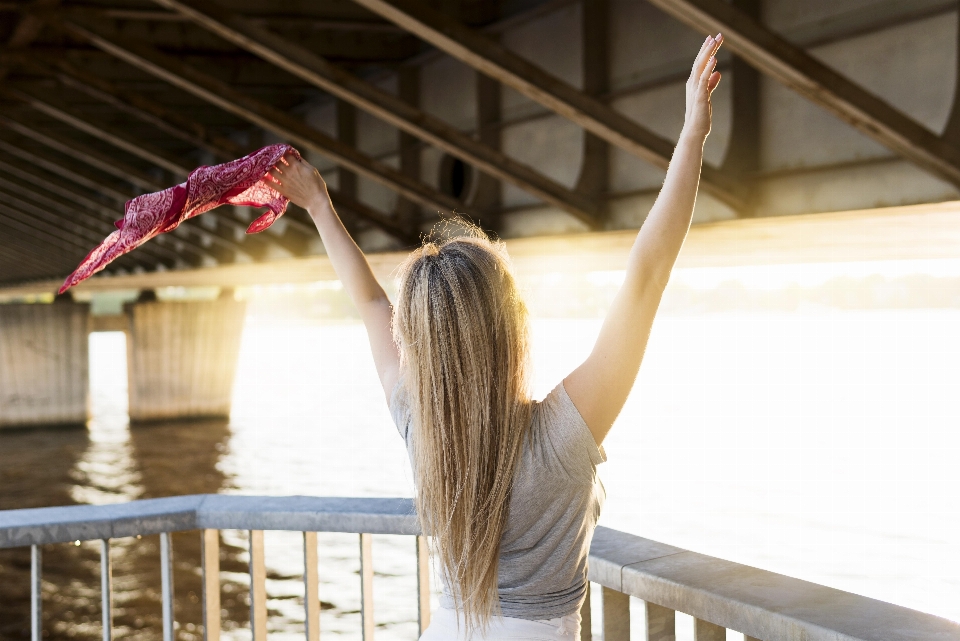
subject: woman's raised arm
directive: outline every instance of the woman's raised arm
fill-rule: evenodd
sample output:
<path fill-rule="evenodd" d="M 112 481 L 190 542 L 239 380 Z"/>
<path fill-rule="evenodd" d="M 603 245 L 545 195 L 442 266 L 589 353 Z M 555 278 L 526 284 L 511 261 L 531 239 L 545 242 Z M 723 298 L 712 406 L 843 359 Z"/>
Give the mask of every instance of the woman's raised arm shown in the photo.
<path fill-rule="evenodd" d="M 367 331 L 376 368 L 388 402 L 399 375 L 399 353 L 391 333 L 392 307 L 386 294 L 374 275 L 365 257 L 341 222 L 330 200 L 326 186 L 318 171 L 307 162 L 288 154 L 263 180 L 294 203 L 306 209 L 315 223 L 331 263 L 348 294 L 358 309 Z"/>
<path fill-rule="evenodd" d="M 698 188 L 705 139 L 711 128 L 711 95 L 721 78 L 715 70 L 716 53 L 722 42 L 722 35 L 705 39 L 686 84 L 686 108 L 684 125 L 659 196 L 647 217 L 630 252 L 624 284 L 614 299 L 591 355 L 564 380 L 564 387 L 585 421 L 598 444 L 602 442 L 624 405 L 637 376 L 657 308 L 690 225 Z"/>

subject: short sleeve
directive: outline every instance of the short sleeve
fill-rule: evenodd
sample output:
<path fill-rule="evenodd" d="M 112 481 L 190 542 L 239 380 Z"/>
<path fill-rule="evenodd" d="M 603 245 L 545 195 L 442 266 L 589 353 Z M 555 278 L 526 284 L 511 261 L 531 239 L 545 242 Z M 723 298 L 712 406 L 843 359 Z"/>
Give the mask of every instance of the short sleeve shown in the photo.
<path fill-rule="evenodd" d="M 606 461 L 606 455 L 603 447 L 597 445 L 593 436 L 581 415 L 561 382 L 537 407 L 534 419 L 534 438 L 540 442 L 537 448 L 541 456 L 551 458 L 573 476 L 593 477 L 596 466 Z"/>
<path fill-rule="evenodd" d="M 391 415 L 400 435 L 409 446 L 411 420 L 410 405 L 408 395 L 404 386 L 398 380 L 391 394 L 390 399 L 388 404 Z"/>

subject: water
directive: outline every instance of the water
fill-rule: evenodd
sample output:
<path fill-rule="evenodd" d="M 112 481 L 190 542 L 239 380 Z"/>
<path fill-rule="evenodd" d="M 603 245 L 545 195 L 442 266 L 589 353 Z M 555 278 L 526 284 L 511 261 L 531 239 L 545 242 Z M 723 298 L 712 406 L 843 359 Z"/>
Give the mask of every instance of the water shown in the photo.
<path fill-rule="evenodd" d="M 846 310 L 812 307 L 790 312 L 760 311 L 660 315 L 634 392 L 605 445 L 610 461 L 599 468 L 609 495 L 601 524 L 672 544 L 888 601 L 960 621 L 960 519 L 956 518 L 960 414 L 960 309 Z M 403 448 L 389 418 L 361 326 L 352 323 L 311 325 L 251 317 L 245 330 L 231 421 L 176 422 L 130 430 L 126 424 L 123 334 L 91 335 L 94 419 L 88 431 L 0 432 L 0 509 L 80 503 L 104 503 L 168 495 L 210 492 L 289 495 L 411 496 L 413 487 Z M 99 638 L 98 548 L 87 543 L 44 547 L 46 625 L 49 639 Z M 117 638 L 159 639 L 159 568 L 156 536 L 114 542 Z M 413 540 L 408 537 L 374 537 L 375 598 L 379 640 L 416 638 Z M 346 639 L 359 639 L 359 565 L 355 535 L 320 535 L 322 633 Z M 301 542 L 297 532 L 266 534 L 271 639 L 302 638 Z M 540 397 L 588 354 L 599 327 L 598 319 L 537 320 L 534 325 L 535 393 Z M 228 531 L 223 534 L 223 601 L 226 638 L 247 639 L 246 533 Z M 175 534 L 178 639 L 199 639 L 199 535 L 195 532 Z M 26 639 L 28 552 L 11 550 L 0 552 L 0 639 Z M 680 637 L 690 636 L 689 621 L 681 619 Z"/>

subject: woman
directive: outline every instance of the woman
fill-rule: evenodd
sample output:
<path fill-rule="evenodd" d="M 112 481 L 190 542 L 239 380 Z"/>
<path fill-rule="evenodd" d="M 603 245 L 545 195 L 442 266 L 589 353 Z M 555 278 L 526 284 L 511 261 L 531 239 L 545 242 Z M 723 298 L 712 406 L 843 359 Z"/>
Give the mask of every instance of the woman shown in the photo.
<path fill-rule="evenodd" d="M 605 459 L 601 444 L 625 402 L 638 372 L 655 313 L 691 221 L 702 162 L 703 145 L 711 127 L 711 95 L 721 77 L 714 69 L 722 35 L 705 39 L 687 83 L 685 123 L 662 189 L 630 253 L 625 281 L 605 320 L 591 355 L 540 403 L 530 401 L 527 385 L 527 318 L 503 248 L 477 231 L 444 242 L 427 242 L 402 265 L 397 305 L 392 306 L 361 252 L 338 219 L 319 173 L 305 162 L 287 157 L 263 179 L 311 214 L 336 272 L 359 310 L 368 333 L 376 367 L 389 407 L 410 452 L 417 489 L 416 505 L 424 531 L 431 533 L 444 585 L 441 607 L 421 639 L 545 639 L 571 641 L 579 638 L 580 608 L 586 595 L 588 550 L 605 493 L 596 478 L 596 465 Z"/>

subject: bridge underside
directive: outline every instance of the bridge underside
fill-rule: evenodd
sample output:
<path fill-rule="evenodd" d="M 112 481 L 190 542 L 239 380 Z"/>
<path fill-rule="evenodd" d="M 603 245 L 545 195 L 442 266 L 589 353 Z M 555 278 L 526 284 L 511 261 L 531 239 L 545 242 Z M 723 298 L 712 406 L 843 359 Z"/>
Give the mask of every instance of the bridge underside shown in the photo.
<path fill-rule="evenodd" d="M 957 69 L 957 7 L 943 0 L 795 3 L 784 0 L 590 0 L 442 0 L 350 0 L 268 6 L 244 1 L 14 0 L 0 3 L 0 282 L 9 299 L 24 289 L 50 291 L 112 227 L 128 198 L 179 183 L 193 167 L 233 159 L 272 141 L 291 142 L 322 170 L 349 230 L 369 253 L 408 249 L 443 214 L 458 210 L 506 239 L 564 234 L 637 229 L 653 201 L 682 120 L 683 81 L 703 33 L 723 31 L 729 47 L 719 62 L 723 73 L 696 220 L 705 222 L 955 200 L 960 194 L 960 110 L 954 100 Z M 223 208 L 192 221 L 115 262 L 106 274 L 175 284 L 209 268 L 214 275 L 324 254 L 306 213 L 294 208 L 270 231 L 249 237 L 242 232 L 255 213 L 244 208 Z"/>
<path fill-rule="evenodd" d="M 444 216 L 456 211 L 505 239 L 520 272 L 621 270 L 633 239 L 656 195 L 682 124 L 684 81 L 704 33 L 723 32 L 727 42 L 718 66 L 725 77 L 715 95 L 715 124 L 707 145 L 694 229 L 681 256 L 680 266 L 958 257 L 957 201 L 960 197 L 960 104 L 956 100 L 958 6 L 945 0 L 841 0 L 799 4 L 786 0 L 346 0 L 266 6 L 245 0 L 7 0 L 0 3 L 0 301 L 0 336 L 0 427 L 86 421 L 87 332 L 108 328 L 126 331 L 131 420 L 226 415 L 245 311 L 230 288 L 255 283 L 311 282 L 335 277 L 307 214 L 295 207 L 265 233 L 244 234 L 256 211 L 236 206 L 209 212 L 123 256 L 75 291 L 82 302 L 99 290 L 137 290 L 142 296 L 114 318 L 90 317 L 88 305 L 64 298 L 45 306 L 61 281 L 112 229 L 128 199 L 180 183 L 195 166 L 229 161 L 274 141 L 291 143 L 322 171 L 343 221 L 385 279 L 405 252 Z M 159 303 L 152 290 L 179 284 L 223 287 L 217 301 Z"/>

